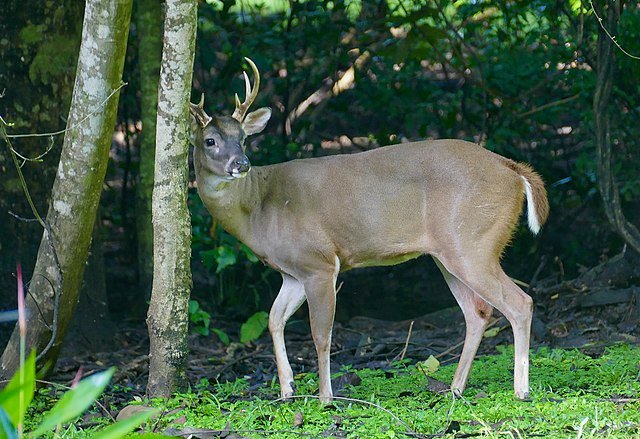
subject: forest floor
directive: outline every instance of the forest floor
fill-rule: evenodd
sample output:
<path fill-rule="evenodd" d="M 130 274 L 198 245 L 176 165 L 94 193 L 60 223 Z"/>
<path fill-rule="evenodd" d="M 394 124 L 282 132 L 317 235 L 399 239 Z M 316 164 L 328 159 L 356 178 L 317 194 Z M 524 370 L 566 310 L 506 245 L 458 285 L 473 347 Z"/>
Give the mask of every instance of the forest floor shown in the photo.
<path fill-rule="evenodd" d="M 464 398 L 454 400 L 447 390 L 461 351 L 464 334 L 463 316 L 458 308 L 445 309 L 409 321 L 395 322 L 356 317 L 345 324 L 336 324 L 333 334 L 332 363 L 334 393 L 342 398 L 327 406 L 310 396 L 287 402 L 280 401 L 275 362 L 268 333 L 252 344 L 221 343 L 216 336 L 190 335 L 189 391 L 166 401 L 145 401 L 144 394 L 148 370 L 148 340 L 144 327 L 122 327 L 119 336 L 119 350 L 61 358 L 53 382 L 70 384 L 81 367 L 85 376 L 113 365 L 118 367 L 108 391 L 100 398 L 101 408 L 77 421 L 70 437 L 91 437 L 91 428 L 115 417 L 125 406 L 146 404 L 162 408 L 162 414 L 146 428 L 169 435 L 198 438 L 237 437 L 470 437 L 474 436 L 539 437 L 640 437 L 640 293 L 630 280 L 637 280 L 638 266 L 621 258 L 588 271 L 571 282 L 540 281 L 532 292 L 536 305 L 532 335 L 531 402 L 514 401 L 512 389 L 513 360 L 512 335 L 508 322 L 496 312 L 478 353 Z M 316 354 L 306 323 L 299 321 L 288 326 L 287 345 L 299 395 L 317 395 Z M 57 390 L 52 387 L 41 389 L 41 398 L 55 400 Z"/>

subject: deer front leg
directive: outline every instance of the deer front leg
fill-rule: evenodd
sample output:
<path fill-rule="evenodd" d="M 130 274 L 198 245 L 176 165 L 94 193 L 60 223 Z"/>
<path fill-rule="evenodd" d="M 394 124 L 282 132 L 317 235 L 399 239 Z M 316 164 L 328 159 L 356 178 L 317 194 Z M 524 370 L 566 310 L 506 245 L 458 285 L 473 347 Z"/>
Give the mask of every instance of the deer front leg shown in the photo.
<path fill-rule="evenodd" d="M 333 396 L 331 384 L 330 365 L 330 353 L 332 329 L 334 319 L 336 299 L 335 283 L 336 277 L 333 273 L 322 273 L 314 276 L 310 279 L 305 280 L 304 286 L 308 302 L 312 334 L 318 357 L 319 393 L 320 401 L 326 403 L 330 402 Z"/>
<path fill-rule="evenodd" d="M 279 293 L 272 306 L 269 317 L 269 329 L 272 337 L 282 398 L 287 398 L 294 395 L 294 384 L 293 373 L 287 355 L 284 337 L 284 330 L 286 323 L 291 316 L 304 302 L 306 298 L 303 285 L 294 278 L 283 273 L 283 283 Z"/>

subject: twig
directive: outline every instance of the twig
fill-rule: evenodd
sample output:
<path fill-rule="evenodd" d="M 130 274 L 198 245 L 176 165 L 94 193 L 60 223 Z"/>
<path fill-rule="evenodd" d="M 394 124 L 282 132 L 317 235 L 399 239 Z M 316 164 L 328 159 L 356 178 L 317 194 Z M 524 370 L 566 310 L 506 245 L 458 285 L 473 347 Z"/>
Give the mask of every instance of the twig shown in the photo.
<path fill-rule="evenodd" d="M 532 289 L 537 281 L 539 275 L 542 270 L 545 266 L 547 261 L 547 255 L 543 255 L 540 262 L 529 283 L 529 287 L 527 289 L 527 294 L 529 294 Z"/>
<path fill-rule="evenodd" d="M 617 41 L 615 36 L 611 35 L 605 26 L 604 26 L 602 18 L 599 16 L 593 4 L 592 0 L 589 0 L 589 3 L 594 14 L 597 19 L 600 26 L 613 43 L 617 46 L 619 50 L 629 57 L 636 60 L 640 60 L 640 56 L 633 55 L 626 51 Z"/>
<path fill-rule="evenodd" d="M 545 110 L 549 108 L 567 103 L 579 98 L 581 93 L 578 94 L 552 102 L 536 107 L 530 110 L 519 114 L 515 116 L 521 118 L 522 118 L 536 113 Z"/>
<path fill-rule="evenodd" d="M 4 134 L 6 138 L 21 138 L 44 137 L 50 137 L 59 135 L 76 128 L 80 125 L 90 117 L 97 113 L 117 92 L 125 86 L 129 84 L 125 82 L 121 82 L 121 84 L 110 93 L 101 103 L 96 106 L 94 110 L 89 113 L 83 118 L 73 125 L 61 130 L 53 132 L 45 133 L 16 134 L 9 135 L 5 132 Z M 2 123 L 7 124 L 2 119 Z"/>
<path fill-rule="evenodd" d="M 401 352 L 399 360 L 400 361 L 404 360 L 408 347 L 410 339 L 412 332 L 412 330 L 414 323 L 413 319 L 410 324 L 406 340 L 402 351 Z"/>
<path fill-rule="evenodd" d="M 5 130 L 8 125 L 4 119 L 0 115 L 0 131 L 9 151 L 17 171 L 23 191 L 34 216 L 36 219 L 46 231 L 47 239 L 58 275 L 58 289 L 53 288 L 54 292 L 54 306 L 52 322 L 52 335 L 48 343 L 40 354 L 36 357 L 36 361 L 42 358 L 52 347 L 57 336 L 57 330 L 59 302 L 63 284 L 63 277 L 61 267 L 53 239 L 53 235 L 49 223 L 43 219 L 36 208 L 27 186 L 24 176 L 15 151 L 13 147 L 9 136 Z M 44 275 L 43 277 L 49 281 Z M 52 283 L 48 283 L 53 287 Z"/>
<path fill-rule="evenodd" d="M 263 349 L 259 348 L 252 352 L 237 358 L 235 358 L 228 363 L 223 366 L 214 374 L 216 379 L 225 371 L 233 366 L 238 363 L 245 360 L 253 357 L 262 351 Z"/>

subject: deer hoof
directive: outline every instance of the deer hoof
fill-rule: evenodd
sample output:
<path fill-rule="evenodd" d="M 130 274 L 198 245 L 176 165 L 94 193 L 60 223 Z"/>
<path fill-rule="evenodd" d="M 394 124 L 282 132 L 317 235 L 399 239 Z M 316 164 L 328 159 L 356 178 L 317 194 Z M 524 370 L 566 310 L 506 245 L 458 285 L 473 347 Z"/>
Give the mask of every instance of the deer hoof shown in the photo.
<path fill-rule="evenodd" d="M 295 385 L 293 381 L 288 382 L 288 389 L 282 389 L 281 395 L 281 399 L 285 401 L 289 402 L 291 401 L 293 396 L 295 395 L 296 391 Z"/>

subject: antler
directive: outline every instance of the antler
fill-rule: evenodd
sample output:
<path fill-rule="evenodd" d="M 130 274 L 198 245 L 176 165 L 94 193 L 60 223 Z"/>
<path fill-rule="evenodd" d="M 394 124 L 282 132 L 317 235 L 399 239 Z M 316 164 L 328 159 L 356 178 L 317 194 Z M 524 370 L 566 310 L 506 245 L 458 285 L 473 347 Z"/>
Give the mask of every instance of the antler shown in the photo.
<path fill-rule="evenodd" d="M 254 86 L 252 87 L 246 71 L 243 72 L 245 83 L 245 101 L 241 103 L 237 93 L 235 95 L 235 99 L 236 107 L 232 117 L 242 123 L 250 106 L 255 100 L 258 93 L 260 82 L 260 75 L 258 69 L 253 61 L 246 56 L 245 59 L 252 69 L 255 78 L 254 81 Z"/>
<path fill-rule="evenodd" d="M 204 108 L 204 93 L 202 93 L 200 102 L 197 104 L 190 103 L 190 111 L 192 115 L 196 118 L 198 122 L 202 127 L 206 127 L 212 118 L 205 113 Z"/>

